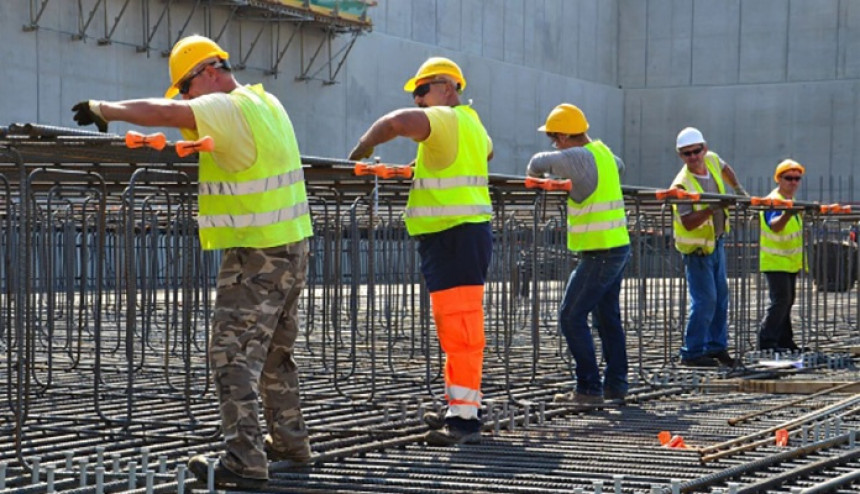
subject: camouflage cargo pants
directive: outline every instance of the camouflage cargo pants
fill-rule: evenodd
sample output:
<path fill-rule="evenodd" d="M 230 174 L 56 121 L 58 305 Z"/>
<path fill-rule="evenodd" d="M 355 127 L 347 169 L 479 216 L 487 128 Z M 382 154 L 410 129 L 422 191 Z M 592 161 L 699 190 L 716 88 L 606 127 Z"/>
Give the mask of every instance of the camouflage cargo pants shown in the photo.
<path fill-rule="evenodd" d="M 300 410 L 298 373 L 293 353 L 299 327 L 298 303 L 307 275 L 309 243 L 307 239 L 295 243 L 266 249 L 234 248 L 225 250 L 217 281 L 215 306 L 209 356 L 219 400 L 225 447 L 221 460 L 225 467 L 243 476 L 258 478 L 268 478 L 268 464 L 265 452 L 263 435 L 259 420 L 259 396 L 261 396 L 268 430 L 278 449 L 299 449 L 308 447 L 308 432 Z"/>

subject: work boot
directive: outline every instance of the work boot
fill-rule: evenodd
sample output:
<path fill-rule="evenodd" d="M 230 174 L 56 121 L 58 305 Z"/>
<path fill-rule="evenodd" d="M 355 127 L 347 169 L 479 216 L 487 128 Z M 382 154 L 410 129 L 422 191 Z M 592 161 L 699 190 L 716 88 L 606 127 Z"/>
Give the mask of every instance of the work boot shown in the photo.
<path fill-rule="evenodd" d="M 456 428 L 446 424 L 444 427 L 436 430 L 432 430 L 426 433 L 425 440 L 428 445 L 437 446 L 449 446 L 461 444 L 479 444 L 481 441 L 481 435 L 479 430 L 473 431 L 468 431 Z"/>
<path fill-rule="evenodd" d="M 569 392 L 567 393 L 559 393 L 554 395 L 553 402 L 558 403 L 566 403 L 590 406 L 600 405 L 604 403 L 604 398 L 599 395 L 592 395 L 575 392 Z"/>
<path fill-rule="evenodd" d="M 297 466 L 305 465 L 309 463 L 312 457 L 312 452 L 308 441 L 304 441 L 301 445 L 292 448 L 280 449 L 276 449 L 271 435 L 267 434 L 264 439 L 264 448 L 267 458 L 271 462 L 289 462 Z"/>
<path fill-rule="evenodd" d="M 430 429 L 434 430 L 438 430 L 443 428 L 446 424 L 444 415 L 434 412 L 427 412 L 422 417 L 423 421 Z"/>
<path fill-rule="evenodd" d="M 719 366 L 719 362 L 715 359 L 711 357 L 707 356 L 698 357 L 687 359 L 681 358 L 681 365 L 691 367 L 706 367 L 710 368 Z"/>
<path fill-rule="evenodd" d="M 223 488 L 232 487 L 250 488 L 257 489 L 265 486 L 267 482 L 268 478 L 255 478 L 242 476 L 230 470 L 223 465 L 219 458 L 213 465 L 215 486 Z M 208 478 L 209 464 L 205 455 L 197 455 L 189 459 L 187 466 L 197 480 L 204 484 L 208 484 Z"/>
<path fill-rule="evenodd" d="M 735 367 L 737 363 L 735 359 L 725 350 L 720 351 L 710 356 L 717 360 L 720 365 L 727 367 Z"/>
<path fill-rule="evenodd" d="M 603 397 L 605 401 L 619 401 L 624 404 L 626 397 L 627 393 L 607 388 L 604 390 Z"/>

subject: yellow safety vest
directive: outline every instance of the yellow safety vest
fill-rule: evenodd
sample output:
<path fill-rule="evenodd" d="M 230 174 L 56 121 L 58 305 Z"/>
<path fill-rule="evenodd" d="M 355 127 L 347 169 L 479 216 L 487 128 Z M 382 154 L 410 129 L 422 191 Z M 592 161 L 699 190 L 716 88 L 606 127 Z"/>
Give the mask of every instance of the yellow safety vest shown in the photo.
<path fill-rule="evenodd" d="M 673 232 L 676 250 L 684 254 L 690 254 L 700 249 L 707 256 L 714 251 L 716 242 L 713 215 L 698 227 L 689 231 L 684 227 L 676 205 L 673 205 Z M 679 187 L 688 191 L 702 193 L 703 189 L 694 176 L 685 165 L 672 182 L 671 188 Z M 719 157 L 714 153 L 708 152 L 704 161 L 709 172 L 714 179 L 720 194 L 725 194 L 725 189 L 722 178 Z M 730 231 L 728 209 L 724 208 L 724 215 L 725 219 L 724 228 L 725 234 Z M 710 207 L 705 204 L 693 203 L 693 210 L 698 211 Z"/>
<path fill-rule="evenodd" d="M 760 212 L 760 272 L 781 272 L 796 273 L 800 271 L 803 265 L 803 225 L 801 215 L 796 215 L 788 221 L 781 232 L 775 232 L 767 225 L 764 212 Z M 766 197 L 785 200 L 776 188 Z"/>
<path fill-rule="evenodd" d="M 217 166 L 210 153 L 199 153 L 199 233 L 202 249 L 209 250 L 237 247 L 266 248 L 295 242 L 311 236 L 312 232 L 309 209 L 300 155 L 292 124 L 281 104 L 258 84 L 254 86 L 241 86 L 228 94 L 247 120 L 256 145 L 256 160 L 252 166 L 238 173 L 231 173 Z"/>
<path fill-rule="evenodd" d="M 492 207 L 488 187 L 488 136 L 476 112 L 468 106 L 453 106 L 457 118 L 458 130 L 458 145 L 457 156 L 451 165 L 441 170 L 431 170 L 424 162 L 423 143 L 419 143 L 414 174 L 405 212 L 405 222 L 408 233 L 412 236 L 439 232 L 464 223 L 477 223 L 489 221 L 492 217 Z"/>
<path fill-rule="evenodd" d="M 567 241 L 569 250 L 577 252 L 607 249 L 630 244 L 624 204 L 616 161 L 611 151 L 605 144 L 598 140 L 588 143 L 583 147 L 594 156 L 597 170 L 597 189 L 580 204 L 567 197 Z"/>

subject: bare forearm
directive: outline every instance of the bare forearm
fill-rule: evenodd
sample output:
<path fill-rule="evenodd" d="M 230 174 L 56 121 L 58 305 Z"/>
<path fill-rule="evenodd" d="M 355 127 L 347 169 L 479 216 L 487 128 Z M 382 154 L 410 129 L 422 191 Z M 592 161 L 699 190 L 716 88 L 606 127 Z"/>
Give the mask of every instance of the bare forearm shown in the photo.
<path fill-rule="evenodd" d="M 193 112 L 187 104 L 181 102 L 164 99 L 152 99 L 129 100 L 110 102 L 100 102 L 100 110 L 105 119 L 109 121 L 123 121 L 142 126 L 160 126 L 195 129 L 196 125 Z"/>
<path fill-rule="evenodd" d="M 387 115 L 377 120 L 359 139 L 359 144 L 365 147 L 373 147 L 391 140 L 398 136 L 393 125 L 391 115 Z"/>
<path fill-rule="evenodd" d="M 704 224 L 713 215 L 713 211 L 710 207 L 705 209 L 696 211 L 687 214 L 681 217 L 681 222 L 686 230 L 690 231 Z"/>

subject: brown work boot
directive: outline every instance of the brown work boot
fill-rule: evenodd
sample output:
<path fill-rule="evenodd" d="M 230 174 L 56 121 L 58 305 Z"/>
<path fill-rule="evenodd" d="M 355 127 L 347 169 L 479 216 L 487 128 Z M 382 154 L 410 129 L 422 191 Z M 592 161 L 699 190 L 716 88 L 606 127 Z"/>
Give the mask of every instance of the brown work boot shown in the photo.
<path fill-rule="evenodd" d="M 305 465 L 309 463 L 312 457 L 312 452 L 308 441 L 305 441 L 299 445 L 291 448 L 281 449 L 276 449 L 271 435 L 266 434 L 264 441 L 264 447 L 267 457 L 270 462 L 289 462 L 297 466 Z"/>
<path fill-rule="evenodd" d="M 226 468 L 222 463 L 220 458 L 213 463 L 213 476 L 215 486 L 223 488 L 232 487 L 256 489 L 264 487 L 267 482 L 268 478 L 259 478 L 245 477 Z M 189 459 L 187 467 L 190 472 L 204 485 L 208 483 L 209 468 L 209 464 L 205 455 L 197 455 Z"/>
<path fill-rule="evenodd" d="M 553 402 L 558 403 L 566 403 L 580 405 L 592 406 L 604 404 L 604 398 L 600 395 L 592 395 L 574 392 L 569 392 L 567 393 L 559 393 L 554 395 Z"/>

